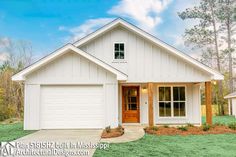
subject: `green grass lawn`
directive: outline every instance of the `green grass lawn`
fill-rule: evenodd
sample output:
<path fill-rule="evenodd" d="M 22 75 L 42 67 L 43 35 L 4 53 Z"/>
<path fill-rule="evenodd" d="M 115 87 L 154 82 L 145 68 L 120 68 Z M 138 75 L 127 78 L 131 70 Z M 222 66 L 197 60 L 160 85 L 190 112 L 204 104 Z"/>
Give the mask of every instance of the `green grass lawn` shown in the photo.
<path fill-rule="evenodd" d="M 0 141 L 5 141 L 3 142 L 10 141 L 11 141 L 19 138 L 34 132 L 36 131 L 24 131 L 23 128 L 23 123 L 21 122 L 17 122 L 19 123 L 9 124 L 0 124 Z"/>
<path fill-rule="evenodd" d="M 143 138 L 137 141 L 120 144 L 110 144 L 110 148 L 106 150 L 101 150 L 97 149 L 93 157 L 123 157 L 121 156 L 130 157 L 166 156 L 184 157 L 187 156 L 197 157 L 202 156 L 232 156 L 236 157 L 236 134 L 231 134 L 209 135 L 202 135 L 180 136 L 162 136 L 150 135 L 146 134 Z M 213 123 L 230 124 L 228 123 L 236 122 L 236 118 L 232 116 L 217 116 L 213 118 Z M 203 117 L 202 120 L 203 124 L 205 121 L 205 117 Z"/>
<path fill-rule="evenodd" d="M 146 135 L 141 139 L 137 141 L 120 144 L 111 144 L 109 149 L 105 150 L 96 150 L 94 157 L 121 157 L 119 156 L 131 157 L 166 156 L 184 157 L 187 156 L 197 157 L 202 156 L 236 156 L 236 134 L 222 134 L 220 135 L 203 135 L 181 136 L 164 136 Z"/>
<path fill-rule="evenodd" d="M 213 116 L 213 124 L 218 123 L 227 125 L 231 123 L 236 122 L 236 118 L 233 116 Z M 202 117 L 202 123 L 205 123 L 206 121 L 206 117 Z"/>

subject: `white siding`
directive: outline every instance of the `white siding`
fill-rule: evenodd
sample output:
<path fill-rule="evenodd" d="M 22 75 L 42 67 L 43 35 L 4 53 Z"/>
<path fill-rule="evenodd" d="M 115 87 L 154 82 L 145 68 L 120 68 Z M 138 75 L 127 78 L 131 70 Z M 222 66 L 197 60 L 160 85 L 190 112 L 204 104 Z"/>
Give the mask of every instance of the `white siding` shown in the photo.
<path fill-rule="evenodd" d="M 36 130 L 40 128 L 40 93 L 40 85 L 29 85 L 25 84 L 25 92 L 24 115 L 24 129 L 31 130 Z"/>
<path fill-rule="evenodd" d="M 201 113 L 200 109 L 201 105 L 200 96 L 200 85 L 198 84 L 180 84 L 182 85 L 186 85 L 187 98 L 186 107 L 186 117 L 184 118 L 175 118 L 177 117 L 169 118 L 158 118 L 158 102 L 157 97 L 158 99 L 158 94 L 157 87 L 163 85 L 161 84 L 155 84 L 153 90 L 154 88 L 153 99 L 154 119 L 156 124 L 182 124 L 191 123 L 196 125 L 200 125 L 201 123 Z M 140 123 L 143 124 L 148 124 L 148 99 L 147 92 L 143 91 L 142 92 L 142 87 L 147 87 L 147 85 L 145 84 L 131 84 L 133 85 L 140 86 Z M 122 123 L 122 104 L 121 97 L 122 92 L 121 91 L 122 85 L 121 83 L 119 90 L 120 89 L 119 94 L 120 92 L 119 111 L 119 122 Z M 177 84 L 170 84 L 171 85 L 179 85 Z M 167 84 L 164 84 L 165 86 L 169 84 Z"/>
<path fill-rule="evenodd" d="M 179 117 L 181 118 L 175 117 L 159 117 L 158 115 L 158 111 L 159 107 L 158 106 L 158 102 L 157 98 L 158 92 L 157 86 L 154 89 L 154 111 L 155 123 L 158 124 L 183 124 L 190 123 L 198 125 L 202 124 L 201 123 L 201 114 L 200 107 L 201 109 L 200 92 L 200 85 L 198 84 L 185 84 L 186 85 L 186 117 Z M 157 85 L 159 86 L 161 86 L 162 85 Z M 183 84 L 181 84 L 181 85 L 185 85 Z"/>
<path fill-rule="evenodd" d="M 232 98 L 232 116 L 233 114 L 236 118 L 236 98 Z"/>
<path fill-rule="evenodd" d="M 122 71 L 128 75 L 128 82 L 192 82 L 202 82 L 210 79 L 210 75 L 200 70 L 191 64 L 175 56 L 166 50 L 159 47 L 126 29 L 125 28 L 117 27 L 111 31 L 107 32 L 99 37 L 81 46 L 80 48 L 85 51 L 93 55 L 111 65 Z M 121 62 L 115 61 L 113 58 L 113 46 L 114 42 L 125 42 L 125 60 Z"/>
<path fill-rule="evenodd" d="M 71 52 L 64 55 L 56 59 L 52 62 L 42 67 L 36 71 L 31 74 L 27 76 L 25 84 L 25 114 L 24 121 L 25 119 L 24 129 L 29 130 L 33 130 L 40 129 L 40 96 L 41 86 L 44 85 L 103 85 L 103 94 L 105 98 L 105 106 L 104 111 L 106 107 L 105 126 L 111 125 L 112 128 L 118 125 L 118 119 L 117 106 L 118 95 L 117 90 L 118 83 L 115 75 L 99 66 L 91 62 L 75 53 Z"/>
<path fill-rule="evenodd" d="M 79 55 L 75 53 L 71 52 L 66 54 L 62 56 L 50 63 L 34 72 L 28 76 L 26 78 L 26 83 L 29 84 L 75 84 L 79 83 L 86 84 L 86 83 L 91 84 L 104 83 L 104 82 L 108 83 L 112 83 L 116 82 L 116 77 L 115 75 L 92 62 Z"/>

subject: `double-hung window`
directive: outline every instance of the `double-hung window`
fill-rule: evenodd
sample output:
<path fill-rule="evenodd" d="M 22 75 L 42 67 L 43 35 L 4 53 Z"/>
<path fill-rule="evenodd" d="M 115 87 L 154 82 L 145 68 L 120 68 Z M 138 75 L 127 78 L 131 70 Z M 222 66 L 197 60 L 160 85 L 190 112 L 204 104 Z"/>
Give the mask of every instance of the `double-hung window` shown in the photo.
<path fill-rule="evenodd" d="M 159 99 L 158 103 L 159 107 L 159 117 L 185 117 L 186 113 L 186 99 L 185 86 L 165 86 L 161 87 L 162 86 L 158 87 Z"/>
<path fill-rule="evenodd" d="M 124 43 L 114 43 L 114 59 L 124 59 L 125 55 L 125 48 L 124 45 L 125 47 Z"/>

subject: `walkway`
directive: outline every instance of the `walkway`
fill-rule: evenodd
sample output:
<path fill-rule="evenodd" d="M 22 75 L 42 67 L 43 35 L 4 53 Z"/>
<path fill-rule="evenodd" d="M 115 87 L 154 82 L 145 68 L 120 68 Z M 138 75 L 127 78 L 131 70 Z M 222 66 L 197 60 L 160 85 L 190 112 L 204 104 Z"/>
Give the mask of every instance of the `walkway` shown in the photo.
<path fill-rule="evenodd" d="M 130 126 L 131 125 L 127 126 L 123 126 L 125 130 L 123 135 L 119 137 L 111 138 L 107 138 L 103 139 L 102 138 L 100 142 L 115 143 L 121 143 L 135 141 L 143 137 L 145 133 L 144 134 L 143 126 L 137 125 L 139 126 L 133 126 L 135 125 Z"/>
<path fill-rule="evenodd" d="M 86 153 L 86 155 L 82 155 L 83 156 L 90 157 L 92 157 L 95 151 L 95 149 L 94 148 L 88 149 L 77 148 L 75 147 L 78 142 L 82 142 L 82 146 L 85 144 L 95 144 L 99 143 L 102 131 L 103 130 L 96 130 L 92 129 L 90 130 L 41 130 L 29 135 L 28 135 L 16 140 L 16 142 L 18 142 L 25 145 L 29 145 L 30 143 L 34 144 L 32 143 L 48 142 L 53 145 L 48 145 L 51 147 L 57 152 L 56 156 L 66 157 L 65 156 L 65 154 L 61 154 L 58 152 L 61 152 L 65 147 L 67 152 L 68 153 L 75 153 L 77 154 L 79 152 L 83 154 L 84 153 Z M 74 157 L 81 156 L 81 155 L 72 155 Z M 35 150 L 39 150 L 41 148 L 39 148 Z M 30 155 L 24 155 L 27 156 L 32 156 Z M 50 157 L 50 156 L 51 155 L 47 156 Z"/>

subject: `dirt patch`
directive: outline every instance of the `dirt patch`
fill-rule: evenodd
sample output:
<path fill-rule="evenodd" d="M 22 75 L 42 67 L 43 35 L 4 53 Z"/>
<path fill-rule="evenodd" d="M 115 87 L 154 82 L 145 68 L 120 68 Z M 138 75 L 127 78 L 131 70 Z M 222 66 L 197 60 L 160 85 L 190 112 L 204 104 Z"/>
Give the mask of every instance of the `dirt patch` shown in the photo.
<path fill-rule="evenodd" d="M 107 130 L 105 129 L 104 128 L 101 138 L 110 138 L 122 136 L 124 133 L 124 128 L 120 127 L 116 128 Z"/>
<path fill-rule="evenodd" d="M 158 127 L 158 129 L 156 130 L 151 129 L 153 128 L 148 127 L 144 129 L 147 134 L 164 135 L 180 135 L 184 136 L 189 135 L 196 135 L 213 134 L 219 134 L 232 133 L 236 133 L 236 130 L 233 130 L 229 128 L 226 126 L 213 126 L 207 131 L 203 131 L 203 128 L 201 127 L 187 127 L 187 131 L 183 131 L 175 127 L 171 127 L 167 128 L 163 127 Z"/>

